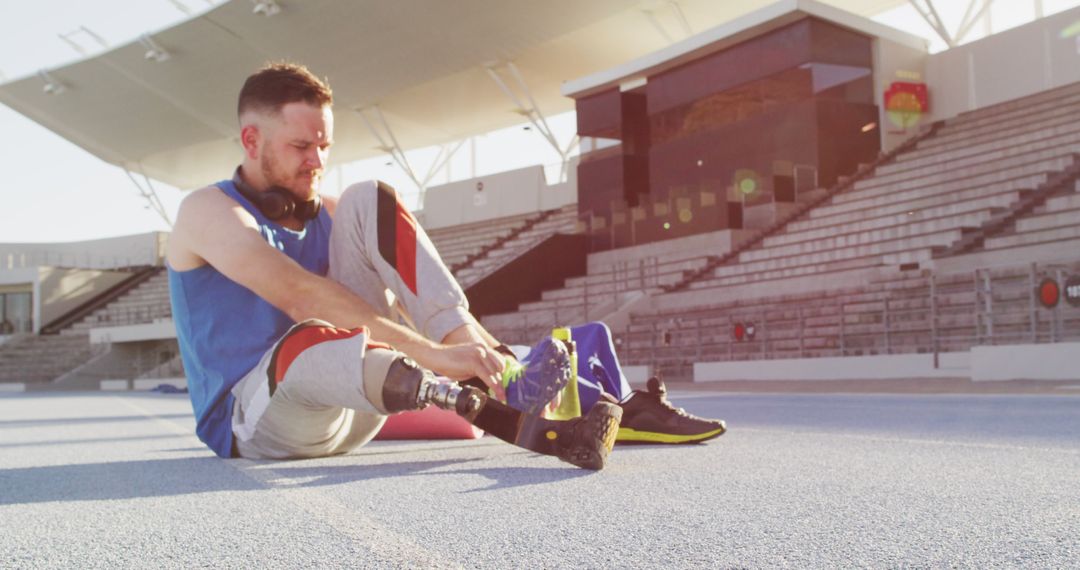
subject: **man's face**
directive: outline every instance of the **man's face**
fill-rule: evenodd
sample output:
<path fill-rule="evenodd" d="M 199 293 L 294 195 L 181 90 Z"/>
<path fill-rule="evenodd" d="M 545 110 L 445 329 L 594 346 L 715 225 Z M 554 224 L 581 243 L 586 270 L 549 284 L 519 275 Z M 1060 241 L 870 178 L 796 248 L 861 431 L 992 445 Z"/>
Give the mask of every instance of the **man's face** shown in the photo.
<path fill-rule="evenodd" d="M 278 117 L 270 117 L 264 123 L 263 136 L 259 159 L 261 172 L 269 186 L 279 186 L 288 190 L 299 199 L 310 200 L 318 193 L 333 136 L 333 115 L 329 106 L 317 107 L 304 102 L 284 104 Z"/>

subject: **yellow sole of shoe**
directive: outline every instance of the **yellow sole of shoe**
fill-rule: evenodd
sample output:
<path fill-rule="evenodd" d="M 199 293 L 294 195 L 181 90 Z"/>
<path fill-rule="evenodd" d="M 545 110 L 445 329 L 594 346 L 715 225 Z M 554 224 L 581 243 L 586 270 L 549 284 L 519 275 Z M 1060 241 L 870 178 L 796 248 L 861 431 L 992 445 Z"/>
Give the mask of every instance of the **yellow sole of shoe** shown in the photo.
<path fill-rule="evenodd" d="M 673 444 L 686 443 L 693 443 L 703 441 L 717 437 L 727 431 L 723 428 L 719 428 L 711 431 L 698 434 L 686 435 L 661 433 L 657 432 L 639 431 L 630 428 L 620 427 L 617 434 L 616 442 L 634 442 L 657 443 Z"/>

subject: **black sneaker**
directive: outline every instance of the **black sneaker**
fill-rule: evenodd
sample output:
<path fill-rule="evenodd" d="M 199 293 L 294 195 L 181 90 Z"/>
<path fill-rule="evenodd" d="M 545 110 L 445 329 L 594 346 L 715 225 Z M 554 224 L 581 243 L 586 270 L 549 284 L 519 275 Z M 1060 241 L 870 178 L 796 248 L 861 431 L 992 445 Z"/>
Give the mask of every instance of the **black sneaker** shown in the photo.
<path fill-rule="evenodd" d="M 702 442 L 722 435 L 726 430 L 725 421 L 701 418 L 687 413 L 682 408 L 676 408 L 668 401 L 666 387 L 662 381 L 654 377 L 648 380 L 646 391 L 636 390 L 630 398 L 622 403 L 623 415 L 617 438 L 617 442 L 666 443 L 670 444 Z"/>
<path fill-rule="evenodd" d="M 553 455 L 564 461 L 586 469 L 597 470 L 603 469 L 615 442 L 623 412 L 622 408 L 617 405 L 606 402 L 598 402 L 583 416 L 569 420 L 550 420 L 535 416 L 528 416 L 523 420 L 516 443 L 524 448 Z"/>

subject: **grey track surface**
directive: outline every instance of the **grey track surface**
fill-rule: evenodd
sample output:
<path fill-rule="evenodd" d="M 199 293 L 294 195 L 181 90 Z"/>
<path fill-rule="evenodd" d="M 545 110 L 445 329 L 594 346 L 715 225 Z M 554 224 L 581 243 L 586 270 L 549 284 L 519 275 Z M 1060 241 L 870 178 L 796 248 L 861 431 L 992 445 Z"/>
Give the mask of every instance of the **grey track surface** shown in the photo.
<path fill-rule="evenodd" d="M 882 395 L 730 394 L 673 392 L 672 399 L 694 413 L 727 418 L 731 432 L 705 445 L 618 447 L 607 470 L 593 474 L 492 440 L 444 442 L 376 442 L 348 456 L 305 461 L 265 462 L 216 459 L 197 441 L 186 396 L 132 393 L 28 394 L 0 396 L 0 567 L 7 568 L 286 568 L 311 567 L 654 568 L 1016 567 L 1059 568 L 1080 566 L 1080 397 L 1069 395 Z"/>

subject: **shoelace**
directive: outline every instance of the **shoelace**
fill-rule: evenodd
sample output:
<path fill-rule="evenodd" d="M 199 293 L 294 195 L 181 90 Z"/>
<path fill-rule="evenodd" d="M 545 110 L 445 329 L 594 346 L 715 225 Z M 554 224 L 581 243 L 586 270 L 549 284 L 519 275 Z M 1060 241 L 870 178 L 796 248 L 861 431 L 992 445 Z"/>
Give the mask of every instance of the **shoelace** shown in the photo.
<path fill-rule="evenodd" d="M 678 415 L 684 417 L 692 417 L 681 407 L 677 408 L 669 401 L 664 393 L 656 393 L 655 396 L 660 404 L 661 406 Z"/>
<path fill-rule="evenodd" d="M 508 360 L 506 363 L 507 369 L 503 374 L 502 381 L 503 387 L 506 388 L 511 384 L 517 382 L 525 374 L 527 366 L 526 364 L 518 363 L 512 363 Z"/>

